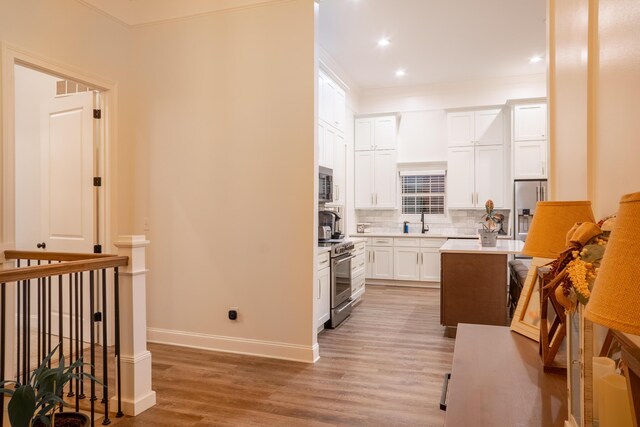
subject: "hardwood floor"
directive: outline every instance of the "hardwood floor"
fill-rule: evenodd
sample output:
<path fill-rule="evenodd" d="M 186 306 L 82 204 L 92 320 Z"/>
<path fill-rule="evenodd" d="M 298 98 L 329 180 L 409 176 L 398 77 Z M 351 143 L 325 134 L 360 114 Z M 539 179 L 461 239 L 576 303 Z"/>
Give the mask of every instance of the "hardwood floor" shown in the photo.
<path fill-rule="evenodd" d="M 454 340 L 444 337 L 444 329 L 439 324 L 439 290 L 428 289 L 368 286 L 363 302 L 340 328 L 323 332 L 319 337 L 321 360 L 314 365 L 160 345 L 149 345 L 153 358 L 153 387 L 157 394 L 158 404 L 136 418 L 112 418 L 113 424 L 120 426 L 442 426 L 445 414 L 438 407 L 444 373 L 451 369 Z"/>

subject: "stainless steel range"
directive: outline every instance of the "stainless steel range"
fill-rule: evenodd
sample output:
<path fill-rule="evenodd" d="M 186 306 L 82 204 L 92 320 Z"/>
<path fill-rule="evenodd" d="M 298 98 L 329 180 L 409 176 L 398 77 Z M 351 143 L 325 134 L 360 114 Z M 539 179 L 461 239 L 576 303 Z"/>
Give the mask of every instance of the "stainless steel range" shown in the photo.
<path fill-rule="evenodd" d="M 330 251 L 331 265 L 330 301 L 331 309 L 330 320 L 326 322 L 325 327 L 330 328 L 335 328 L 341 323 L 351 314 L 353 301 L 351 300 L 352 278 L 352 265 L 354 245 L 352 242 L 338 241 L 331 244 L 331 253 Z"/>

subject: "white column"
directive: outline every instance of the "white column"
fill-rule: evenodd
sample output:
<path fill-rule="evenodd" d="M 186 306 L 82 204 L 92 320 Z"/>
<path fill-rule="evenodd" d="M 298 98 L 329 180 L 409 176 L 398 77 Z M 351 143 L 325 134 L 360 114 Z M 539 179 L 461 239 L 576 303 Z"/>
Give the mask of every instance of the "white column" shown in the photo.
<path fill-rule="evenodd" d="M 152 389 L 152 365 L 151 353 L 147 350 L 146 331 L 146 298 L 145 281 L 146 277 L 145 256 L 145 250 L 149 243 L 144 236 L 137 236 L 121 236 L 114 245 L 118 248 L 118 255 L 130 257 L 128 265 L 119 269 L 120 334 L 121 360 L 121 386 L 122 410 L 126 415 L 135 416 L 156 404 L 156 393 Z M 112 397 L 110 402 L 114 411 L 117 410 L 117 397 Z"/>

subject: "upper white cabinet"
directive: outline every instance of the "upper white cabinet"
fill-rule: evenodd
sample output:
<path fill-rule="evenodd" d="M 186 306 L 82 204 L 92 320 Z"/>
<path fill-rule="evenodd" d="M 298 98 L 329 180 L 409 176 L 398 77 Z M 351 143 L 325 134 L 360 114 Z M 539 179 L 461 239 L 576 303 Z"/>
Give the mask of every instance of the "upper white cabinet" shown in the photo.
<path fill-rule="evenodd" d="M 506 205 L 505 191 L 507 172 L 507 164 L 505 160 L 504 136 L 505 132 L 502 109 L 487 109 L 474 111 L 448 113 L 447 117 L 449 134 L 448 166 L 447 175 L 447 204 L 449 208 L 467 209 L 481 208 L 488 199 L 493 200 L 496 207 L 502 208 Z"/>
<path fill-rule="evenodd" d="M 326 167 L 332 169 L 334 168 L 334 147 L 337 136 L 337 131 L 333 128 L 327 126 L 321 122 L 318 126 L 319 148 L 319 157 L 318 162 L 320 166 Z"/>
<path fill-rule="evenodd" d="M 543 103 L 539 104 L 526 104 L 514 106 L 514 141 L 522 141 L 547 140 L 547 106 Z"/>
<path fill-rule="evenodd" d="M 397 122 L 395 116 L 380 116 L 376 117 L 358 118 L 355 121 L 355 151 L 376 150 L 395 150 L 397 146 Z"/>
<path fill-rule="evenodd" d="M 335 205 L 344 206 L 346 199 L 346 182 L 347 184 L 346 175 L 346 144 L 343 136 L 339 133 L 337 133 L 334 143 L 333 162 L 333 204 Z"/>
<path fill-rule="evenodd" d="M 527 103 L 513 106 L 513 175 L 514 179 L 546 179 L 548 176 L 548 169 L 547 108 L 546 104 L 542 103 Z"/>
<path fill-rule="evenodd" d="M 452 112 L 447 115 L 448 137 L 448 143 L 449 147 L 480 145 L 499 145 L 504 143 L 504 123 L 502 109 L 487 109 L 485 110 L 459 112 Z"/>
<path fill-rule="evenodd" d="M 320 70 L 319 75 L 319 115 L 320 121 L 343 132 L 345 128 L 346 112 L 346 96 L 344 90 L 328 76 Z"/>
<path fill-rule="evenodd" d="M 395 150 L 383 150 L 381 151 L 356 151 L 354 156 L 355 168 L 355 179 L 354 200 L 356 209 L 395 209 L 396 205 L 396 154 Z"/>

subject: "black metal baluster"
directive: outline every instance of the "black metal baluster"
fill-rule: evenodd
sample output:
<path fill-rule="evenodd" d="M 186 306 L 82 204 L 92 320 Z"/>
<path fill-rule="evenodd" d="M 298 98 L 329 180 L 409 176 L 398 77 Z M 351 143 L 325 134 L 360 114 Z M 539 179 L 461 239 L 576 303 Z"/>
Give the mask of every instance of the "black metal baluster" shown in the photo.
<path fill-rule="evenodd" d="M 64 345 L 63 322 L 63 276 L 58 274 L 58 310 L 59 344 L 58 355 L 59 353 L 59 364 L 60 364 L 64 351 Z M 63 412 L 63 405 L 60 405 L 59 412 Z M 61 398 L 64 396 L 58 396 Z M 64 393 L 63 391 L 60 392 Z"/>
<path fill-rule="evenodd" d="M 106 269 L 102 269 L 102 320 L 103 340 L 102 344 L 103 352 L 103 395 L 102 402 L 104 405 L 105 410 L 104 417 L 102 424 L 106 425 L 110 424 L 109 413 L 108 381 L 108 365 L 107 342 L 108 342 L 107 313 L 108 308 L 107 301 L 107 280 Z"/>
<path fill-rule="evenodd" d="M 91 316 L 90 323 L 90 364 L 91 375 L 94 379 L 95 377 L 95 324 L 94 289 L 94 271 L 90 271 L 89 276 L 90 281 L 89 285 L 90 299 L 90 312 Z M 95 419 L 95 400 L 97 399 L 95 395 L 95 382 L 92 378 L 91 383 L 90 411 L 91 421 L 91 427 L 95 427 L 94 417 Z"/>
<path fill-rule="evenodd" d="M 47 322 L 48 327 L 47 336 L 47 354 L 50 354 L 52 350 L 51 342 L 52 330 L 52 278 L 50 275 L 47 279 L 48 297 Z M 48 367 L 51 368 L 51 360 L 49 359 Z M 51 262 L 49 259 L 48 263 L 50 266 Z"/>
<path fill-rule="evenodd" d="M 121 408 L 121 381 L 120 338 L 120 323 L 119 300 L 119 271 L 118 267 L 114 267 L 114 299 L 115 345 L 117 385 L 117 412 L 116 417 L 121 417 L 124 415 Z"/>
<path fill-rule="evenodd" d="M 21 343 L 21 320 L 22 314 L 21 293 L 21 289 L 20 282 L 16 282 L 17 296 L 17 321 L 16 336 L 17 340 L 16 345 L 16 388 L 21 384 L 20 377 L 21 351 L 20 353 Z M 17 260 L 17 267 L 20 268 L 20 260 Z"/>
<path fill-rule="evenodd" d="M 76 358 L 81 359 L 80 347 L 79 342 L 79 308 L 78 304 L 79 292 L 79 273 L 76 272 L 74 277 L 75 281 L 75 342 Z M 77 377 L 75 381 L 76 381 L 76 391 L 75 408 L 76 412 L 80 412 L 79 411 L 80 387 L 81 377 Z M 80 374 L 79 373 L 79 367 L 77 367 L 75 371 L 76 375 Z"/>
<path fill-rule="evenodd" d="M 69 275 L 69 296 L 68 294 L 69 302 L 69 363 L 72 363 L 74 360 L 73 351 L 74 353 L 73 338 L 73 306 L 74 308 L 73 299 L 73 275 L 71 272 Z M 73 389 L 73 381 L 69 381 L 69 390 L 66 397 L 71 397 L 75 396 Z"/>
<path fill-rule="evenodd" d="M 84 292 L 83 287 L 84 289 L 83 280 L 84 274 L 80 272 L 80 317 L 79 315 L 80 323 L 80 344 L 82 348 L 84 341 L 84 337 L 83 333 L 84 325 L 84 316 L 83 312 L 84 312 L 83 308 L 84 304 Z M 79 398 L 83 399 L 86 397 L 84 393 L 84 380 L 83 382 L 84 374 L 84 363 L 80 367 L 81 379 L 80 383 Z M 83 354 L 83 348 L 82 351 Z"/>
<path fill-rule="evenodd" d="M 30 296 L 29 291 L 28 280 L 24 280 L 23 283 L 23 384 L 28 384 L 29 380 L 29 370 L 30 346 L 29 331 L 30 327 L 29 314 L 29 304 Z"/>
<path fill-rule="evenodd" d="M 37 354 L 38 360 L 42 360 L 41 356 L 42 354 L 41 349 L 41 324 L 42 316 L 41 318 L 42 308 L 42 293 L 40 283 L 41 285 L 41 278 L 37 278 L 37 317 L 38 315 L 37 322 Z M 38 267 L 41 263 L 38 259 L 37 263 Z"/>

